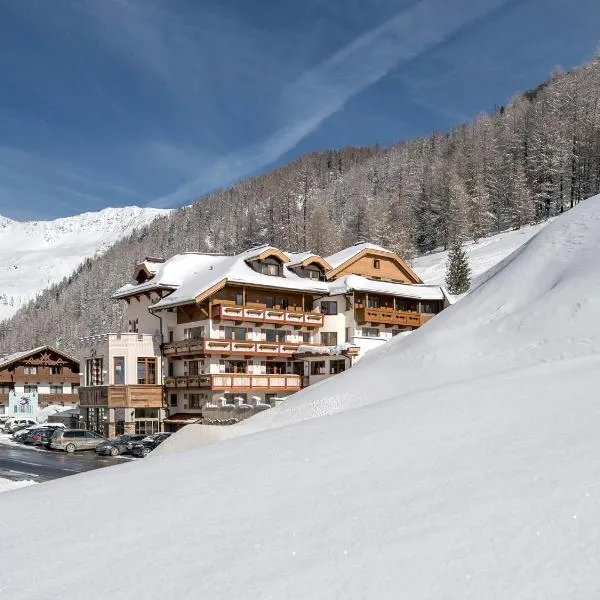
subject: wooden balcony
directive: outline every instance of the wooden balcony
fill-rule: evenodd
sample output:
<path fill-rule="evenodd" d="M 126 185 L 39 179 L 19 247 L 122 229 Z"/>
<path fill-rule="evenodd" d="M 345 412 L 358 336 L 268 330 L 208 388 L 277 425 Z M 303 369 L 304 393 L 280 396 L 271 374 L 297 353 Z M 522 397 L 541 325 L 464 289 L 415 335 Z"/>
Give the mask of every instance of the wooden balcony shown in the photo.
<path fill-rule="evenodd" d="M 136 408 L 160 408 L 163 404 L 162 385 L 113 385 L 111 386 L 97 386 L 81 387 L 79 391 L 79 402 L 81 406 L 100 406 L 112 408 L 121 408 L 125 407 Z"/>
<path fill-rule="evenodd" d="M 261 308 L 252 307 L 247 305 L 234 305 L 217 304 L 212 307 L 212 319 L 228 320 L 238 322 L 251 322 L 259 324 L 290 325 L 297 327 L 321 327 L 323 324 L 323 315 L 319 313 L 290 311 L 277 309 Z"/>
<path fill-rule="evenodd" d="M 355 313 L 356 322 L 360 325 L 367 323 L 397 326 L 404 326 L 419 327 L 434 316 L 433 314 L 403 311 L 399 311 L 389 308 L 381 308 L 377 309 L 367 308 L 356 308 Z"/>
<path fill-rule="evenodd" d="M 184 340 L 165 344 L 164 349 L 165 356 L 174 357 L 182 357 L 186 356 L 220 354 L 225 355 L 266 356 L 277 356 L 288 357 L 293 355 L 297 350 L 300 344 L 271 342 L 265 342 L 226 340 L 202 339 L 204 340 Z"/>
<path fill-rule="evenodd" d="M 38 400 L 39 404 L 55 404 L 62 405 L 79 404 L 80 399 L 78 393 L 73 393 L 69 394 L 65 393 L 63 394 L 38 394 Z"/>
<path fill-rule="evenodd" d="M 284 374 L 280 375 L 272 374 L 263 374 L 259 375 L 240 373 L 236 374 L 215 374 L 192 376 L 185 376 L 169 377 L 165 379 L 165 388 L 196 388 L 227 391 L 232 390 L 300 390 L 303 386 L 303 378 L 298 375 Z"/>

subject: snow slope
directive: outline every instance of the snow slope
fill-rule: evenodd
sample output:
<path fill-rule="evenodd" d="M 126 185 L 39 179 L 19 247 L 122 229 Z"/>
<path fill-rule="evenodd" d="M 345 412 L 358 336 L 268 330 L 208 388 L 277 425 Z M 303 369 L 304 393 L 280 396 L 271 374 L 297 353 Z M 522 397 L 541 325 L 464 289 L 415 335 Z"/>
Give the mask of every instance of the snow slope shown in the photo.
<path fill-rule="evenodd" d="M 275 408 L 231 428 L 188 426 L 173 438 L 172 451 L 188 443 L 233 438 L 186 451 L 164 452 L 146 460 L 91 472 L 0 495 L 1 546 L 0 595 L 16 600 L 35 597 L 41 580 L 47 597 L 101 599 L 149 598 L 274 599 L 360 599 L 527 600 L 600 597 L 600 526 L 598 474 L 600 470 L 600 404 L 595 396 L 600 383 L 600 202 L 598 196 L 560 217 L 517 250 L 486 283 L 418 331 L 372 352 L 351 370 L 301 392 Z M 62 508 L 41 530 L 28 518 L 51 505 Z M 36 567 L 36 580 L 30 578 L 32 560 Z"/>
<path fill-rule="evenodd" d="M 101 253 L 121 238 L 127 236 L 136 228 L 146 225 L 157 217 L 168 214 L 168 210 L 149 208 L 126 207 L 122 208 L 107 208 L 101 211 L 48 221 L 18 222 L 0 216 L 0 320 L 8 318 L 14 314 L 19 307 L 45 288 L 71 274 L 84 259 Z"/>
<path fill-rule="evenodd" d="M 527 226 L 517 230 L 506 231 L 496 235 L 484 238 L 478 241 L 465 244 L 465 250 L 468 256 L 472 272 L 472 290 L 484 281 L 492 269 L 513 252 L 544 228 L 550 221 L 531 226 Z M 411 266 L 425 283 L 435 285 L 445 285 L 446 265 L 448 257 L 448 251 L 442 251 L 421 256 L 414 259 Z"/>

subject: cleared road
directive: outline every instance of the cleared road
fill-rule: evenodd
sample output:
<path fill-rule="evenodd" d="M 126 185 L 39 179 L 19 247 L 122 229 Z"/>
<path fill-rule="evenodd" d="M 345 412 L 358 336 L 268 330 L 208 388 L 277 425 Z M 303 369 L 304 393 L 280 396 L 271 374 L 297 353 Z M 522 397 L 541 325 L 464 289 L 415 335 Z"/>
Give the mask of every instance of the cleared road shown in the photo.
<path fill-rule="evenodd" d="M 86 451 L 72 454 L 68 454 L 64 452 L 43 451 L 0 443 L 0 477 L 15 480 L 24 480 L 28 479 L 40 482 L 67 476 L 120 463 L 128 459 L 97 456 L 95 452 Z"/>

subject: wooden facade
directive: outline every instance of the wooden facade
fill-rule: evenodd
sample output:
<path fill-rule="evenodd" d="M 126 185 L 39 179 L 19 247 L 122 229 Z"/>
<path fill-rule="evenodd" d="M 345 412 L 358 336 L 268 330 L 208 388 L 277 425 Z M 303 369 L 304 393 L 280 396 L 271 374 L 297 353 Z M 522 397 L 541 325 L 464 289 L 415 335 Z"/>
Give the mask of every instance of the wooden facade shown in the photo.
<path fill-rule="evenodd" d="M 47 346 L 35 350 L 30 353 L 25 353 L 12 360 L 0 361 L 0 385 L 55 385 L 78 385 L 80 381 L 79 362 L 56 349 Z"/>
<path fill-rule="evenodd" d="M 143 385 L 121 385 L 99 386 L 88 386 L 80 388 L 79 394 L 81 407 L 88 406 L 112 408 L 161 408 L 163 405 L 162 385 Z"/>

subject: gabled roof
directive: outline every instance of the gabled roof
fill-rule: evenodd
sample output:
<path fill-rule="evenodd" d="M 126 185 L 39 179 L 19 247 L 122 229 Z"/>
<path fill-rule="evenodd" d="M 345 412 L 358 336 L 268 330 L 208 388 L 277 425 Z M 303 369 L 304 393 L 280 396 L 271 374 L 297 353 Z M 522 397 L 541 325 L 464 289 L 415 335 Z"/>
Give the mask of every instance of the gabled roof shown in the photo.
<path fill-rule="evenodd" d="M 286 253 L 289 258 L 289 263 L 286 265 L 290 268 L 301 267 L 305 267 L 311 264 L 316 264 L 323 268 L 326 272 L 332 269 L 331 264 L 327 262 L 324 258 L 311 252 L 305 252 L 303 253 Z"/>
<path fill-rule="evenodd" d="M 393 260 L 413 283 L 418 284 L 423 283 L 417 275 L 398 255 L 391 251 L 378 245 L 367 242 L 360 242 L 326 258 L 332 268 L 326 275 L 326 279 L 331 279 L 342 270 L 346 268 L 364 256 L 370 253 L 388 257 Z"/>
<path fill-rule="evenodd" d="M 60 350 L 48 345 L 44 345 L 30 350 L 22 351 L 11 354 L 0 359 L 0 369 L 3 369 L 13 363 L 38 353 L 45 351 L 50 351 L 60 355 L 78 364 L 79 364 L 79 360 Z"/>

